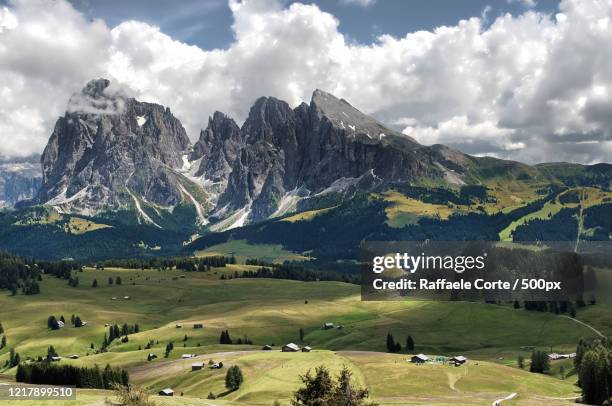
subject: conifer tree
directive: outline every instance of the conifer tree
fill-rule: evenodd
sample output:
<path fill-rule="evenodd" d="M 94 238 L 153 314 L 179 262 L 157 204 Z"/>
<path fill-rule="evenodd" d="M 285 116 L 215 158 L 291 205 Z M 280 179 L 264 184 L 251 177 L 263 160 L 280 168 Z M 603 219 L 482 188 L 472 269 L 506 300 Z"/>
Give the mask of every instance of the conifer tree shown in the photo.
<path fill-rule="evenodd" d="M 414 349 L 414 342 L 413 338 L 409 335 L 406 340 L 406 351 L 413 351 Z"/>

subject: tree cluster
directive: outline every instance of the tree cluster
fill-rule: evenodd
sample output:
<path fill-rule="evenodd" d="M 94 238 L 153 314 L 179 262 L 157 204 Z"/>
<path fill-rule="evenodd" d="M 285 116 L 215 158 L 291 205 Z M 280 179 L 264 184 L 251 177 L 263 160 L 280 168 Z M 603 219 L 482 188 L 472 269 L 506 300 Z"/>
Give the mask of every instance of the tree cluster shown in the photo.
<path fill-rule="evenodd" d="M 249 278 L 266 278 L 290 280 L 294 280 L 307 282 L 320 281 L 337 281 L 356 284 L 360 283 L 358 276 L 340 272 L 328 271 L 314 271 L 303 266 L 287 264 L 262 266 L 255 271 L 244 271 L 240 274 L 236 273 L 234 277 Z M 257 260 L 250 260 L 250 262 L 257 262 Z"/>
<path fill-rule="evenodd" d="M 530 372 L 539 373 L 543 373 L 547 372 L 550 368 L 550 361 L 548 355 L 545 351 L 539 351 L 535 350 L 537 351 L 533 351 L 531 355 Z"/>
<path fill-rule="evenodd" d="M 16 381 L 24 383 L 55 385 L 69 385 L 81 388 L 112 389 L 115 385 L 127 386 L 129 383 L 129 375 L 126 370 L 118 368 L 113 368 L 108 365 L 102 370 L 97 366 L 92 368 L 86 367 L 80 367 L 69 365 L 54 365 L 48 362 L 35 362 L 37 363 L 23 364 L 19 364 L 16 374 Z"/>
<path fill-rule="evenodd" d="M 140 329 L 138 324 L 130 325 L 125 323 L 120 327 L 116 324 L 109 326 L 108 330 L 108 334 L 105 334 L 102 348 L 108 347 L 115 339 L 126 336 L 130 334 L 139 333 Z"/>
<path fill-rule="evenodd" d="M 344 367 L 336 380 L 331 376 L 329 370 L 323 366 L 318 366 L 313 376 L 309 370 L 305 375 L 299 377 L 303 386 L 294 393 L 293 398 L 291 402 L 292 406 L 376 406 L 376 404 L 368 401 L 369 395 L 368 390 L 356 387 L 352 382 L 352 374 L 348 368 Z"/>
<path fill-rule="evenodd" d="M 219 342 L 221 344 L 233 344 L 233 342 L 231 338 L 228 330 L 225 330 L 221 332 Z"/>
<path fill-rule="evenodd" d="M 396 342 L 392 334 L 389 332 L 387 335 L 386 344 L 387 352 L 393 353 L 397 353 L 401 351 L 401 344 L 398 342 Z"/>
<path fill-rule="evenodd" d="M 582 340 L 578 344 L 574 361 L 575 368 L 578 373 L 578 385 L 582 388 L 583 401 L 588 404 L 600 405 L 612 398 L 612 341 L 608 339 L 590 341 Z"/>
<path fill-rule="evenodd" d="M 224 267 L 228 264 L 235 264 L 237 259 L 233 256 L 228 257 L 222 256 L 200 257 L 202 258 L 185 257 L 163 258 L 162 257 L 109 260 L 103 261 L 95 265 L 97 269 L 104 269 L 105 267 L 135 269 L 149 269 L 170 270 L 175 269 L 187 271 L 197 271 L 201 272 L 210 270 L 211 267 Z"/>

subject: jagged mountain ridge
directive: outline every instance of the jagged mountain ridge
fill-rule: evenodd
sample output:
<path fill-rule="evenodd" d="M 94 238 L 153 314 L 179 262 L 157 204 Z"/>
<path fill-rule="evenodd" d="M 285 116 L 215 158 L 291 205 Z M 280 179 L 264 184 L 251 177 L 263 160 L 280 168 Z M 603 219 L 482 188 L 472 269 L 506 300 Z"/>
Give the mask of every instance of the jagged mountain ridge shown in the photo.
<path fill-rule="evenodd" d="M 112 89 L 108 81 L 99 78 L 71 98 L 66 114 L 59 118 L 43 156 L 43 184 L 33 200 L 19 204 L 16 211 L 0 210 L 0 248 L 27 255 L 42 255 L 49 258 L 100 258 L 187 254 L 226 241 L 241 239 L 258 243 L 278 244 L 322 258 L 352 258 L 359 241 L 374 239 L 488 238 L 493 239 L 568 237 L 612 238 L 608 217 L 612 199 L 612 164 L 585 165 L 554 163 L 533 166 L 489 157 L 473 157 L 442 145 L 424 146 L 367 116 L 343 100 L 317 89 L 310 103 L 291 108 L 287 103 L 272 97 L 258 98 L 241 126 L 222 112 L 215 112 L 192 146 L 180 121 L 164 106 L 141 102 Z"/>
<path fill-rule="evenodd" d="M 294 212 L 323 207 L 348 200 L 357 195 L 398 185 L 430 185 L 457 190 L 464 185 L 482 185 L 484 179 L 495 177 L 542 179 L 550 183 L 553 176 L 550 172 L 516 162 L 473 157 L 441 145 L 425 146 L 364 114 L 344 100 L 316 89 L 309 104 L 303 103 L 294 108 L 274 97 L 262 97 L 256 100 L 242 126 L 220 111 L 214 113 L 196 143 L 192 146 L 182 125 L 167 107 L 139 101 L 112 90 L 109 80 L 99 79 L 89 82 L 82 91 L 71 98 L 66 114 L 59 118 L 42 157 L 43 180 L 35 203 L 55 207 L 59 212 L 103 217 L 118 210 L 131 211 L 139 222 L 163 228 L 164 218 L 175 217 L 177 207 L 191 207 L 191 221 L 181 212 L 181 222 L 190 221 L 196 233 L 207 227 L 213 231 L 225 230 Z"/>
<path fill-rule="evenodd" d="M 409 137 L 388 128 L 360 112 L 348 103 L 320 90 L 315 90 L 310 106 L 304 103 L 292 110 L 286 102 L 270 97 L 262 97 L 256 101 L 241 129 L 242 138 L 234 137 L 244 143 L 230 170 L 225 170 L 221 181 L 227 185 L 218 200 L 216 215 L 234 213 L 233 223 L 224 226 L 235 226 L 310 207 L 323 194 L 335 193 L 342 194 L 355 185 L 360 185 L 359 190 L 382 183 L 399 182 L 415 182 L 421 177 L 438 179 L 444 183 L 445 173 L 461 168 L 457 159 L 451 160 L 444 156 L 442 149 L 422 146 Z M 470 160 L 462 153 L 453 151 L 462 160 Z M 219 132 L 218 138 L 228 137 Z M 231 125 L 234 134 L 237 126 Z M 204 132 L 206 138 L 211 133 Z"/>
<path fill-rule="evenodd" d="M 159 105 L 141 102 L 110 90 L 108 79 L 100 79 L 89 82 L 82 91 L 71 98 L 66 114 L 59 118 L 42 157 L 42 185 L 36 199 L 37 203 L 55 207 L 64 212 L 94 215 L 131 206 L 136 211 L 140 221 L 154 223 L 152 211 L 166 210 L 169 214 L 178 204 L 194 205 L 201 225 L 213 221 L 212 230 L 235 227 L 306 207 L 322 194 L 339 193 L 373 186 L 382 182 L 412 182 L 421 177 L 444 179 L 444 173 L 461 168 L 454 159 L 451 166 L 439 149 L 422 146 L 410 138 L 386 127 L 360 112 L 348 103 L 320 90 L 314 91 L 310 106 L 304 103 L 293 109 L 285 102 L 272 97 L 261 97 L 255 103 L 241 128 L 233 119 L 220 112 L 213 114 L 197 142 L 192 146 L 182 125 L 169 109 Z M 469 159 L 461 153 L 454 152 L 462 159 Z"/>

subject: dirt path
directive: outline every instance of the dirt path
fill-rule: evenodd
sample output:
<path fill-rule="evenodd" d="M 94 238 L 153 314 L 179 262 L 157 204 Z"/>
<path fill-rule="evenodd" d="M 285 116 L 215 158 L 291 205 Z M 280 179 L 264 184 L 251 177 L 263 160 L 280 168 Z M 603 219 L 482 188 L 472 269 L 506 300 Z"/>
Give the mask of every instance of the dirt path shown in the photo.
<path fill-rule="evenodd" d="M 575 247 L 574 252 L 578 252 L 579 245 L 580 241 L 580 236 L 583 230 L 584 222 L 583 211 L 583 207 L 584 207 L 583 203 L 585 196 L 585 192 L 583 188 L 580 195 L 579 210 L 578 223 L 578 227 Z"/>
<path fill-rule="evenodd" d="M 504 398 L 499 399 L 494 401 L 492 404 L 492 406 L 499 406 L 502 402 L 506 400 L 510 400 L 517 396 L 517 393 L 511 393 L 511 394 Z"/>
<path fill-rule="evenodd" d="M 586 323 L 574 318 L 564 315 L 559 316 L 562 317 L 575 321 L 573 322 L 575 322 L 580 324 L 590 329 L 601 337 L 606 337 L 600 331 L 596 329 L 592 326 Z"/>

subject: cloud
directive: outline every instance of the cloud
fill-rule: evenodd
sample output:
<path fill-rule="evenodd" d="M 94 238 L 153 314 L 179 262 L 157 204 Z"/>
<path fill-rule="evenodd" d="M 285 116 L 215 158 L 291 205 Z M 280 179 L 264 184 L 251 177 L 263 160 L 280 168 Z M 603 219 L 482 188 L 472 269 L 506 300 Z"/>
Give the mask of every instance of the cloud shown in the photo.
<path fill-rule="evenodd" d="M 26 156 L 34 152 L 41 152 L 45 145 L 57 118 L 66 108 L 67 101 L 72 93 L 82 87 L 85 82 L 104 73 L 103 67 L 109 56 L 108 50 L 111 44 L 107 28 L 101 20 L 87 21 L 66 2 L 23 1 L 12 6 L 0 9 L 0 73 L 0 155 Z"/>
<path fill-rule="evenodd" d="M 339 20 L 315 6 L 297 3 L 286 6 L 274 0 L 228 2 L 233 15 L 234 42 L 226 49 L 203 50 L 172 38 L 155 26 L 139 21 L 126 21 L 111 29 L 100 20 L 88 21 L 63 0 L 18 0 L 0 12 L 0 154 L 25 155 L 42 149 L 58 115 L 63 114 L 71 94 L 92 78 L 107 77 L 118 87 L 140 99 L 170 106 L 194 140 L 212 112 L 221 110 L 242 121 L 254 100 L 263 94 L 284 99 L 294 106 L 309 99 L 314 88 L 322 88 L 346 99 L 358 108 L 406 132 L 423 143 L 445 143 L 473 154 L 488 154 L 529 162 L 563 160 L 589 163 L 608 160 L 612 149 L 612 70 L 612 4 L 593 0 L 564 0 L 555 16 L 528 10 L 517 16 L 506 14 L 487 22 L 475 17 L 429 31 L 412 32 L 401 38 L 381 34 L 372 45 L 350 43 L 338 30 Z"/>

